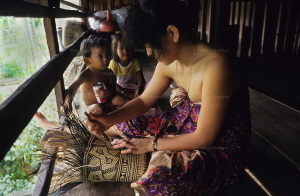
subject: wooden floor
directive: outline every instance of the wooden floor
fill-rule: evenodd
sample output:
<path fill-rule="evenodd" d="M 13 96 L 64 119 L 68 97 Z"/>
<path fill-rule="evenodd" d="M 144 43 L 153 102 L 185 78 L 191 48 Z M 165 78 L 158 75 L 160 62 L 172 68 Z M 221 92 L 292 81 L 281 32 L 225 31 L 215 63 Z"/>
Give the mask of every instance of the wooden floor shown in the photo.
<path fill-rule="evenodd" d="M 299 170 L 300 160 L 300 113 L 273 99 L 249 87 L 253 131 L 252 134 L 252 152 L 248 162 L 247 166 L 252 176 L 245 172 L 245 176 L 243 180 L 237 184 L 224 189 L 214 195 L 298 195 L 300 192 L 299 186 L 300 182 L 300 174 Z M 113 195 L 134 195 L 134 191 L 130 187 L 130 183 L 98 183 L 94 184 L 88 183 L 84 183 L 71 190 L 67 195 Z M 149 82 L 153 74 L 154 67 L 156 63 L 152 60 L 147 59 L 143 61 L 143 71 L 147 82 Z M 170 107 L 168 101 L 171 89 L 171 87 L 162 97 L 159 103 L 159 107 L 163 110 Z"/>

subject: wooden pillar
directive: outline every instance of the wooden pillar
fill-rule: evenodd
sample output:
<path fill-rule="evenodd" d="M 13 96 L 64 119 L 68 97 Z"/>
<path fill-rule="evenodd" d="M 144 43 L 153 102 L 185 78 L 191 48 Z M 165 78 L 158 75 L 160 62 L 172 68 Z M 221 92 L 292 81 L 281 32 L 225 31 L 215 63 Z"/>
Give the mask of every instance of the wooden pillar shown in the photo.
<path fill-rule="evenodd" d="M 229 43 L 228 44 L 226 40 L 229 40 L 230 37 L 229 32 L 230 4 L 230 2 L 225 0 L 215 0 L 214 3 L 213 7 L 215 7 L 215 11 L 216 10 L 214 14 L 215 16 L 213 17 L 214 21 L 212 21 L 212 23 L 214 30 L 214 42 L 212 43 L 219 45 L 223 47 L 227 47 Z"/>
<path fill-rule="evenodd" d="M 256 1 L 255 4 L 254 24 L 253 29 L 252 39 L 251 52 L 251 56 L 259 56 L 261 53 L 261 49 L 262 35 L 264 18 L 265 4 L 265 2 L 263 1 Z"/>
<path fill-rule="evenodd" d="M 96 0 L 94 1 L 94 5 L 95 9 L 94 7 L 95 11 L 96 12 L 100 11 L 100 0 Z"/>
<path fill-rule="evenodd" d="M 44 18 L 44 26 L 46 34 L 47 42 L 50 54 L 50 58 L 52 58 L 57 54 L 59 53 L 59 49 L 57 35 L 56 28 L 55 19 L 51 18 Z M 61 76 L 60 80 L 56 85 L 54 89 L 55 89 L 56 100 L 57 106 L 58 112 L 60 107 L 63 104 L 65 96 L 65 92 L 63 76 Z"/>
<path fill-rule="evenodd" d="M 290 9 L 289 16 L 287 24 L 286 37 L 285 39 L 284 52 L 287 55 L 292 55 L 293 51 L 293 47 L 295 39 L 296 33 L 296 29 L 298 20 L 298 16 L 300 7 L 300 2 L 297 0 L 292 0 Z"/>
<path fill-rule="evenodd" d="M 103 0 L 99 0 L 100 4 L 100 10 L 101 12 L 104 8 L 103 4 Z"/>
<path fill-rule="evenodd" d="M 269 1 L 271 0 L 269 0 L 267 5 L 267 13 L 266 20 L 265 33 L 263 46 L 263 52 L 264 56 L 270 56 L 274 55 L 275 47 L 276 31 L 278 23 L 279 15 L 279 9 L 280 5 L 278 1 L 276 0 Z"/>
<path fill-rule="evenodd" d="M 87 16 L 86 18 L 83 18 L 81 19 L 84 25 L 84 30 L 86 30 L 90 29 L 90 25 L 89 24 Z M 88 13 L 88 10 L 86 0 L 81 0 L 80 3 L 81 1 L 81 5 L 82 9 L 81 10 L 86 13 L 87 11 Z"/>

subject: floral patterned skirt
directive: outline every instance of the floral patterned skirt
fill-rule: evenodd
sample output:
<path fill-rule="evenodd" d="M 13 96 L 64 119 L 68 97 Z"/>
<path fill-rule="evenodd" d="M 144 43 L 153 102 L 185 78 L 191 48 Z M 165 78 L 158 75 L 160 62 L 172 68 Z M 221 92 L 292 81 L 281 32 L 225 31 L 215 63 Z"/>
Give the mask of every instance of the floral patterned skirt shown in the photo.
<path fill-rule="evenodd" d="M 143 190 L 149 195 L 199 195 L 202 193 L 209 193 L 217 191 L 221 188 L 238 181 L 239 177 L 243 171 L 244 163 L 239 155 L 248 150 L 246 144 L 250 143 L 244 140 L 250 140 L 251 125 L 246 123 L 247 119 L 242 118 L 239 114 L 240 110 L 233 110 L 232 115 L 233 119 L 222 128 L 216 141 L 212 146 L 192 151 L 163 151 L 153 152 L 147 170 L 138 181 L 131 184 L 131 188 Z M 178 113 L 165 113 L 148 116 L 144 115 L 135 119 L 118 124 L 113 127 L 122 137 L 126 139 L 152 137 L 158 136 L 161 137 L 173 137 L 177 135 L 189 133 L 195 131 L 201 106 L 201 103 L 195 103 L 191 102 L 187 95 L 181 93 L 178 101 L 177 97 L 173 98 L 176 102 Z"/>

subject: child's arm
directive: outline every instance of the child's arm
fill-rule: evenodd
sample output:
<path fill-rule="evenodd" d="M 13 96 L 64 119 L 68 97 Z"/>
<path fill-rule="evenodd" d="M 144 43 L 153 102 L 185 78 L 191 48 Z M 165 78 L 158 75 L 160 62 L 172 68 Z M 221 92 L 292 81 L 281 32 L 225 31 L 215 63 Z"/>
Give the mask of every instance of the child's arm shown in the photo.
<path fill-rule="evenodd" d="M 137 71 L 138 84 L 138 88 L 136 92 L 136 96 L 138 96 L 142 94 L 144 90 L 145 84 L 145 80 L 142 70 L 140 69 L 141 70 Z"/>
<path fill-rule="evenodd" d="M 79 87 L 84 81 L 85 72 L 82 72 L 70 85 L 66 90 L 66 94 L 65 105 L 66 103 L 69 107 L 70 106 L 73 99 L 77 91 L 77 90 Z"/>

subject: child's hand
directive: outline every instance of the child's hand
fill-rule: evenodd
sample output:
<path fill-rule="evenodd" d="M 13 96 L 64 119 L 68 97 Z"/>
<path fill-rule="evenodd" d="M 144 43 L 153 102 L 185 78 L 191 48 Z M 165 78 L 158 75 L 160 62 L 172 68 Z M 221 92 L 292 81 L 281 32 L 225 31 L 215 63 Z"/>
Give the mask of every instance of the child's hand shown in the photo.
<path fill-rule="evenodd" d="M 142 88 L 138 88 L 136 91 L 135 96 L 136 97 L 140 96 L 143 92 L 143 89 Z"/>
<path fill-rule="evenodd" d="M 107 88 L 105 84 L 103 82 L 103 88 L 99 89 L 95 91 L 95 96 L 98 98 L 108 98 L 110 96 L 110 92 Z"/>

